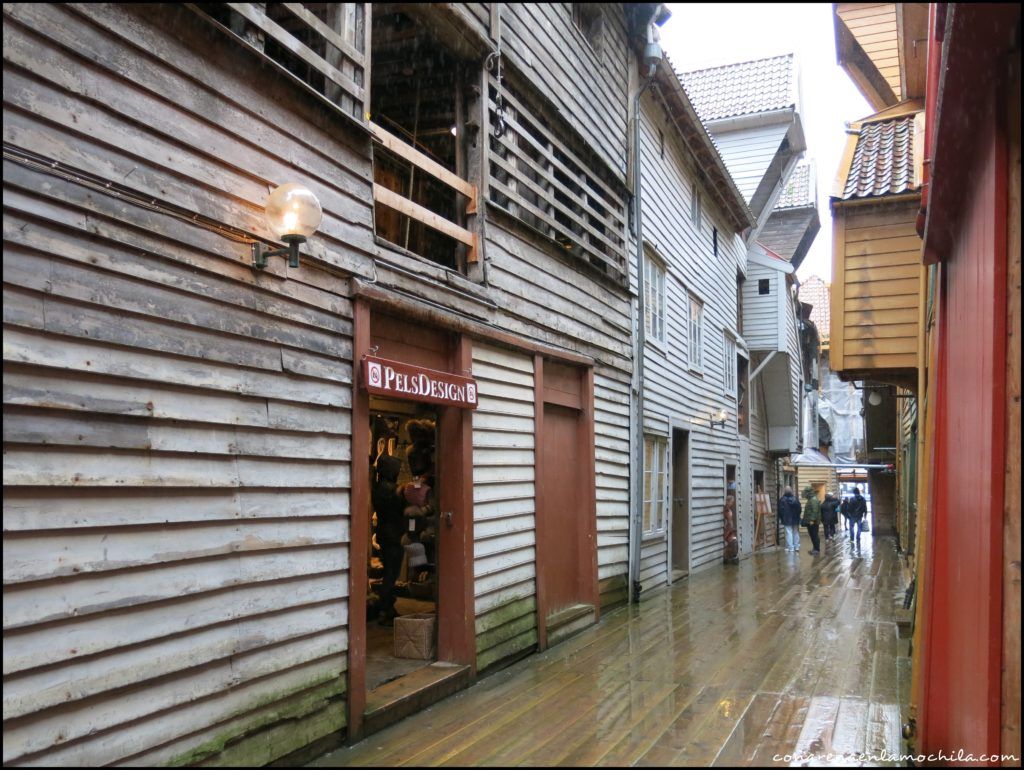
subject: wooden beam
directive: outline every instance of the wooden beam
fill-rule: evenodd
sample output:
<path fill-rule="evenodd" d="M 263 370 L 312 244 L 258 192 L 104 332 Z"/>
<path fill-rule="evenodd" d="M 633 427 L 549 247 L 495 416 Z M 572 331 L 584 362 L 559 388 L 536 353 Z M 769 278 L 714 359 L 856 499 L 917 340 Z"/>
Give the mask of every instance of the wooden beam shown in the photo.
<path fill-rule="evenodd" d="M 458 176 L 396 136 L 375 123 L 370 122 L 369 127 L 375 139 L 387 149 L 467 197 L 471 201 L 471 205 L 476 206 L 477 192 L 476 186 Z"/>
<path fill-rule="evenodd" d="M 375 183 L 373 187 L 374 201 L 394 209 L 470 247 L 471 251 L 476 249 L 476 239 L 474 234 L 424 207 L 379 184 Z"/>

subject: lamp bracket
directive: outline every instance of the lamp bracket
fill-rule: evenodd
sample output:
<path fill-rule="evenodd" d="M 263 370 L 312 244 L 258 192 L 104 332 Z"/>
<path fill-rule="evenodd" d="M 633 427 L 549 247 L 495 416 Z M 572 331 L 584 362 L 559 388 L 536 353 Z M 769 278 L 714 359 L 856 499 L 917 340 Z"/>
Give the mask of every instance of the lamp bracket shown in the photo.
<path fill-rule="evenodd" d="M 265 245 L 257 241 L 250 244 L 253 258 L 253 266 L 260 269 L 266 268 L 269 257 L 279 256 L 288 258 L 288 266 L 294 268 L 299 267 L 299 246 L 306 241 L 306 237 L 299 235 L 283 235 L 282 239 L 287 245 L 284 249 L 268 250 Z"/>

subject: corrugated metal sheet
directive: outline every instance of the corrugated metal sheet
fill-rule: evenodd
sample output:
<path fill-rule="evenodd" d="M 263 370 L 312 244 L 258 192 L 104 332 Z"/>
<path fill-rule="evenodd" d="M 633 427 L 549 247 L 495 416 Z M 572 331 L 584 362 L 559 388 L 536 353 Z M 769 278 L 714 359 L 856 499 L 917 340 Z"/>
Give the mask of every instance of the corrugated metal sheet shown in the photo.
<path fill-rule="evenodd" d="M 535 502 L 534 370 L 532 357 L 475 342 L 473 348 L 473 371 L 479 387 L 479 406 L 473 416 L 474 514 L 474 570 L 478 671 L 500 660 L 533 647 L 537 642 Z"/>

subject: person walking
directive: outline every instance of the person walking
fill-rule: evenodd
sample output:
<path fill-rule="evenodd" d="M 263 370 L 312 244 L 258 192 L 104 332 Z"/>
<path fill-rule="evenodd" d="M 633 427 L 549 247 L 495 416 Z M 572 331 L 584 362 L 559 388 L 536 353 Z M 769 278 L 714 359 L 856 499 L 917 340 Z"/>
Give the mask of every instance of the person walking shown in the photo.
<path fill-rule="evenodd" d="M 807 528 L 812 544 L 811 554 L 816 555 L 820 553 L 819 526 L 822 511 L 820 502 L 816 492 L 810 485 L 803 489 L 801 494 L 805 501 L 801 523 Z"/>
<path fill-rule="evenodd" d="M 799 530 L 801 514 L 801 505 L 794 495 L 791 487 L 786 486 L 783 495 L 779 500 L 778 505 L 779 518 L 785 530 L 787 551 L 799 551 Z"/>
<path fill-rule="evenodd" d="M 838 510 L 840 503 L 839 499 L 829 492 L 827 492 L 821 504 L 822 518 L 825 540 L 830 541 L 835 537 L 838 520 Z"/>
<path fill-rule="evenodd" d="M 861 496 L 860 487 L 855 487 L 853 497 L 849 499 L 847 507 L 847 515 L 849 523 L 850 535 L 851 541 L 859 544 L 863 526 L 862 521 L 867 512 L 866 500 Z M 854 533 L 856 529 L 856 536 Z"/>

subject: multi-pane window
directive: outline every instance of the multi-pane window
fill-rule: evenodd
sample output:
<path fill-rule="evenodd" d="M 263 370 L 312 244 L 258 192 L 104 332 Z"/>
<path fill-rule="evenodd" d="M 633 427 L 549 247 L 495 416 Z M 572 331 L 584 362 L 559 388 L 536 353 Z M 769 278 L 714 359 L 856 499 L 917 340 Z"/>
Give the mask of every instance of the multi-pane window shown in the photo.
<path fill-rule="evenodd" d="M 703 371 L 703 304 L 691 295 L 689 301 L 689 348 L 688 355 L 689 367 L 694 370 Z"/>
<path fill-rule="evenodd" d="M 691 219 L 691 224 L 696 228 L 700 228 L 701 224 L 701 199 L 700 192 L 695 182 L 691 187 L 691 209 L 690 213 Z"/>
<path fill-rule="evenodd" d="M 724 389 L 727 396 L 734 397 L 736 393 L 736 386 L 737 382 L 736 377 L 737 360 L 736 353 L 736 341 L 727 332 L 724 336 Z"/>
<path fill-rule="evenodd" d="M 659 262 L 648 254 L 645 254 L 644 267 L 645 329 L 648 338 L 661 342 L 665 342 L 665 270 Z"/>
<path fill-rule="evenodd" d="M 654 436 L 645 436 L 644 445 L 644 481 L 643 504 L 643 534 L 654 534 L 665 531 L 668 506 L 667 472 L 668 456 L 668 447 L 666 438 Z"/>

